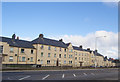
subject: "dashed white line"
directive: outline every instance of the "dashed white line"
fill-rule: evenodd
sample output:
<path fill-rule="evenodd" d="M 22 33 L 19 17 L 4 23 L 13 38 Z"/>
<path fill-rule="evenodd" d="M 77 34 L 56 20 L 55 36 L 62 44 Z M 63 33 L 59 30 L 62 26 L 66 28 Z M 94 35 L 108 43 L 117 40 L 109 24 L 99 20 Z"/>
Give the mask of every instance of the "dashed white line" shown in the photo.
<path fill-rule="evenodd" d="M 64 78 L 64 74 L 63 73 L 62 78 Z"/>
<path fill-rule="evenodd" d="M 32 76 L 27 76 L 25 77 L 18 79 L 21 80 L 31 77 Z"/>
<path fill-rule="evenodd" d="M 77 77 L 75 76 L 77 75 L 73 74 L 74 77 Z"/>
<path fill-rule="evenodd" d="M 50 76 L 51 75 L 48 75 L 44 77 L 41 79 L 43 80 Z"/>
<path fill-rule="evenodd" d="M 86 73 L 82 73 L 86 76 L 88 75 Z"/>
<path fill-rule="evenodd" d="M 9 78 L 8 76 L 8 80 L 12 80 Z"/>
<path fill-rule="evenodd" d="M 90 74 L 94 75 L 96 74 L 92 73 Z"/>

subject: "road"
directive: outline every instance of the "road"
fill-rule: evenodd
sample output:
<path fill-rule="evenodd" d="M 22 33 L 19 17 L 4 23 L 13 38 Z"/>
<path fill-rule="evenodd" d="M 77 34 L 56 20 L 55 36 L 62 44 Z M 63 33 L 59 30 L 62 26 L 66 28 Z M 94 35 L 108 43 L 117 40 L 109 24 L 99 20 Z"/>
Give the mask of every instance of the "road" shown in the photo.
<path fill-rule="evenodd" d="M 58 70 L 54 71 L 56 70 L 50 71 L 51 70 L 45 71 L 20 71 L 16 72 L 18 71 L 10 72 L 3 72 L 2 75 L 3 76 L 2 79 L 5 80 L 118 80 L 118 69 L 81 69 L 77 70 Z"/>

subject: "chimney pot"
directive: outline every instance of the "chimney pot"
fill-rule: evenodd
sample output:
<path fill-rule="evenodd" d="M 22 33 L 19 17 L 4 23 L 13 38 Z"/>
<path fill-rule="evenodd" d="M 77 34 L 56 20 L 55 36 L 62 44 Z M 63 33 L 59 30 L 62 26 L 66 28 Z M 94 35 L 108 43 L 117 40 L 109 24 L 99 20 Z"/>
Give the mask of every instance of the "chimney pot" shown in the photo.
<path fill-rule="evenodd" d="M 43 34 L 41 34 L 40 33 L 39 38 L 43 38 Z"/>
<path fill-rule="evenodd" d="M 17 35 L 17 40 L 19 40 L 19 37 Z"/>

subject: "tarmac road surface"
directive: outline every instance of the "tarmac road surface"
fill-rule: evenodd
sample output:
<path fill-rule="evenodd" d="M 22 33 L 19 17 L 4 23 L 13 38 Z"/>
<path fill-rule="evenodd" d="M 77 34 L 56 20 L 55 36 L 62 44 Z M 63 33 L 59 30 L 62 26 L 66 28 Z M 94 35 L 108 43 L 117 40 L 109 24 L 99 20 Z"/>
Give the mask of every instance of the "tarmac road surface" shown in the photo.
<path fill-rule="evenodd" d="M 54 71 L 56 70 L 41 71 L 40 70 L 38 71 L 19 71 L 3 72 L 2 75 L 2 80 L 118 80 L 118 69 L 80 69 L 78 70 L 58 70 Z"/>

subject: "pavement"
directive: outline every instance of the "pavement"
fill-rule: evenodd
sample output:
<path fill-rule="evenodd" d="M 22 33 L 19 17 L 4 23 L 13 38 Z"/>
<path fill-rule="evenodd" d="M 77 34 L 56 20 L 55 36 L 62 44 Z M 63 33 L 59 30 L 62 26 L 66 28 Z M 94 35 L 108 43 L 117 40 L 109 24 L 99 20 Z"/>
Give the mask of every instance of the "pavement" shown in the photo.
<path fill-rule="evenodd" d="M 114 68 L 112 69 L 87 69 L 71 70 L 53 70 L 35 71 L 34 70 L 30 71 L 29 70 L 25 71 L 26 70 L 22 71 L 6 71 L 2 72 L 2 78 L 3 82 L 5 80 L 118 80 L 118 69 L 114 69 Z"/>

